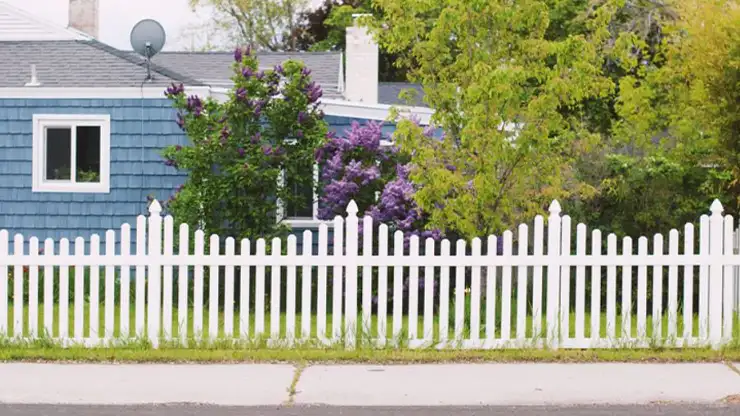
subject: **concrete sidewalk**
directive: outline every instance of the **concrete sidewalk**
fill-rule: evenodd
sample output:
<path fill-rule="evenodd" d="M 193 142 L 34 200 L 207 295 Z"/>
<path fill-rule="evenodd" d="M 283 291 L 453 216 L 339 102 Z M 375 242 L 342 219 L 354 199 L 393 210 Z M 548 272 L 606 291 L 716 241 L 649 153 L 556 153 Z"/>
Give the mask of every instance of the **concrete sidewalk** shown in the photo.
<path fill-rule="evenodd" d="M 389 406 L 556 405 L 601 404 L 643 404 L 657 402 L 713 403 L 740 393 L 740 375 L 736 367 L 720 364 L 489 364 L 377 366 L 354 365 L 344 366 L 312 366 L 301 370 L 289 365 L 117 365 L 0 363 L 0 403 L 75 404 L 116 404 L 193 403 L 240 406 L 318 405 Z"/>

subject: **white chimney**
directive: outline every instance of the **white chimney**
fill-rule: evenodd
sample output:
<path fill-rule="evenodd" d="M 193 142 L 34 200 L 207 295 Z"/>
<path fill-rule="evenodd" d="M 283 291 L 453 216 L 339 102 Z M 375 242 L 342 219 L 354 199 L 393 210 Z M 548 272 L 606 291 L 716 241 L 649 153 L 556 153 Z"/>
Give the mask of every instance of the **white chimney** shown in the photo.
<path fill-rule="evenodd" d="M 73 28 L 95 38 L 99 38 L 99 0 L 69 0 L 69 27 Z"/>
<path fill-rule="evenodd" d="M 353 18 L 355 22 L 353 26 L 347 28 L 346 35 L 346 69 L 345 98 L 350 101 L 360 101 L 365 103 L 376 104 L 378 100 L 379 49 L 377 44 L 372 37 L 367 28 L 359 26 L 356 18 L 363 15 L 355 14 Z"/>

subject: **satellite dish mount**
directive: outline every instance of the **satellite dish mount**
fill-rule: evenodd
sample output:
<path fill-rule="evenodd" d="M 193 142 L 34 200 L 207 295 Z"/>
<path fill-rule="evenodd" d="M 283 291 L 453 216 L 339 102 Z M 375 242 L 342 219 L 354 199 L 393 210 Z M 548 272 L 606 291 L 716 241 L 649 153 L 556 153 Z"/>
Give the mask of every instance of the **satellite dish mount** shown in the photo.
<path fill-rule="evenodd" d="M 150 19 L 144 19 L 137 23 L 133 28 L 130 35 L 131 46 L 135 52 L 145 58 L 147 71 L 146 81 L 152 81 L 151 68 L 151 58 L 161 51 L 165 44 L 166 40 L 166 34 L 161 24 L 154 20 Z"/>

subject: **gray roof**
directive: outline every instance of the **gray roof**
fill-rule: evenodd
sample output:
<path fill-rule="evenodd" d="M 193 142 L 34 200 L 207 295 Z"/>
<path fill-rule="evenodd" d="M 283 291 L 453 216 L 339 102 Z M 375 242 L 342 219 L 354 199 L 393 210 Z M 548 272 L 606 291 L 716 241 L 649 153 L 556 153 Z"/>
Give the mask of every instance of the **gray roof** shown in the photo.
<path fill-rule="evenodd" d="M 205 84 L 213 86 L 231 86 L 233 52 L 162 52 L 152 58 L 152 62 L 200 81 Z M 257 53 L 260 69 L 269 69 L 290 59 L 302 61 L 312 72 L 311 77 L 323 88 L 325 98 L 337 98 L 342 97 L 338 90 L 341 59 L 341 54 L 337 52 L 299 52 L 295 53 Z"/>
<path fill-rule="evenodd" d="M 78 40 L 62 40 L 60 41 L 0 41 L 0 87 L 22 87 L 31 79 L 31 64 L 36 65 L 38 80 L 46 87 L 139 87 L 147 76 L 145 68 L 128 54 L 96 41 Z M 154 66 L 154 85 L 163 86 L 174 81 L 182 82 L 191 85 L 200 85 L 197 81 L 163 68 Z"/>
<path fill-rule="evenodd" d="M 415 106 L 428 107 L 423 101 L 424 93 L 421 85 L 412 83 L 394 82 L 380 82 L 378 88 L 378 101 L 380 104 L 395 105 L 403 105 L 410 104 Z M 414 100 L 409 103 L 399 98 L 399 94 L 406 89 L 410 89 L 415 91 Z"/>
<path fill-rule="evenodd" d="M 31 64 L 36 65 L 38 79 L 45 87 L 139 87 L 145 79 L 146 73 L 143 58 L 129 51 L 122 51 L 94 40 L 52 40 L 48 41 L 0 41 L 0 87 L 22 87 L 31 79 Z M 174 82 L 180 82 L 192 86 L 202 85 L 227 86 L 231 84 L 233 54 L 225 52 L 190 53 L 186 52 L 162 52 L 152 59 L 153 86 L 164 86 Z M 341 58 L 339 53 L 318 52 L 314 53 L 271 53 L 257 54 L 261 68 L 270 68 L 289 59 L 300 60 L 312 70 L 312 77 L 323 89 L 325 98 L 342 98 L 338 88 Z"/>

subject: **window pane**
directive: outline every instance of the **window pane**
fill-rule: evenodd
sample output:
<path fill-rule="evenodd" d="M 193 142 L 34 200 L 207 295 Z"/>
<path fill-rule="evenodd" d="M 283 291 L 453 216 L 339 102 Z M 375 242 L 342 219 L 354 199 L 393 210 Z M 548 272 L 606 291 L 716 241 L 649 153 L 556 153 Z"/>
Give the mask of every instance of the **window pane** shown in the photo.
<path fill-rule="evenodd" d="M 300 169 L 302 181 L 296 180 L 290 176 L 286 178 L 286 185 L 293 195 L 293 201 L 288 201 L 286 209 L 288 218 L 304 218 L 313 219 L 313 190 L 311 184 L 306 181 L 307 178 L 313 178 L 313 166 L 305 167 Z"/>
<path fill-rule="evenodd" d="M 46 154 L 46 180 L 71 180 L 71 129 L 67 128 L 46 128 L 46 144 L 45 148 Z"/>
<path fill-rule="evenodd" d="M 78 182 L 100 182 L 100 138 L 101 134 L 99 126 L 79 126 L 77 129 L 76 150 L 77 172 L 76 178 Z"/>

